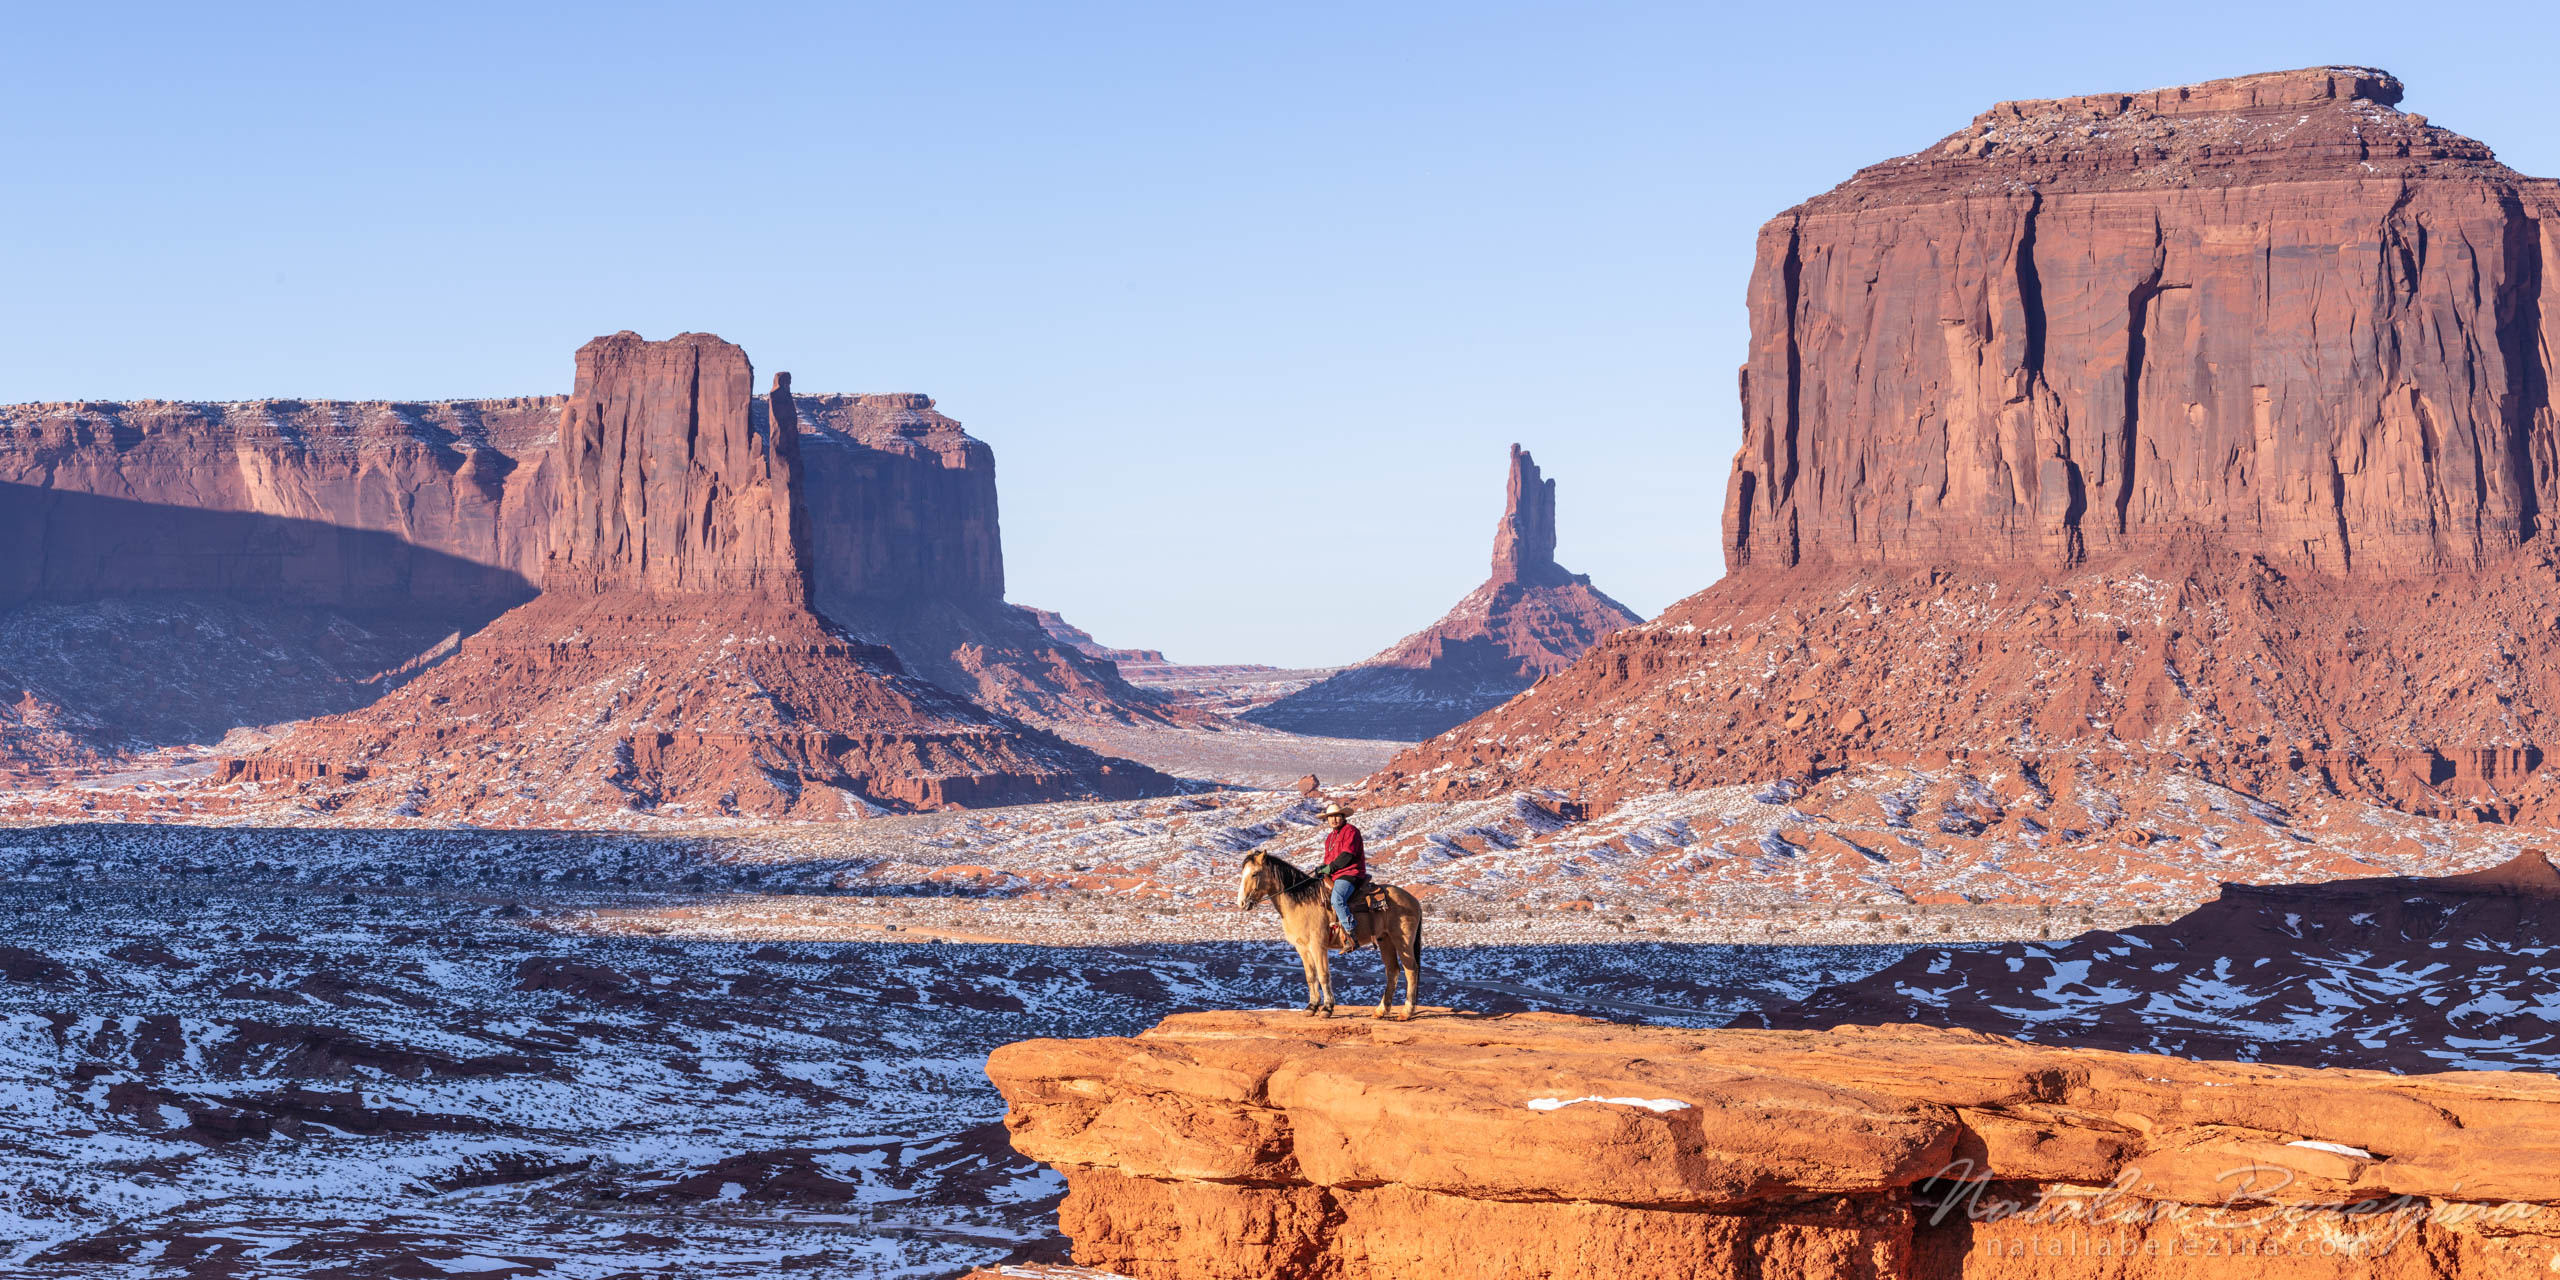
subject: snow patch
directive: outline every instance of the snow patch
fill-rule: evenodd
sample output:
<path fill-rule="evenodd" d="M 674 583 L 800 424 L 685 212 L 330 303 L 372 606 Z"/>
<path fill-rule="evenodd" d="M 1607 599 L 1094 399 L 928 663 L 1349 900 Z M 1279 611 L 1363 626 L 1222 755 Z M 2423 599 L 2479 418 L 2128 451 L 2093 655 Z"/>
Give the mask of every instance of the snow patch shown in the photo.
<path fill-rule="evenodd" d="M 1540 1098 L 1528 1100 L 1525 1105 L 1535 1111 L 1554 1111 L 1581 1103 L 1596 1103 L 1640 1107 L 1660 1113 L 1688 1109 L 1691 1105 L 1683 1101 L 1668 1099 L 1647 1099 L 1631 1097 L 1605 1097 L 1594 1094 L 1570 1099 Z"/>

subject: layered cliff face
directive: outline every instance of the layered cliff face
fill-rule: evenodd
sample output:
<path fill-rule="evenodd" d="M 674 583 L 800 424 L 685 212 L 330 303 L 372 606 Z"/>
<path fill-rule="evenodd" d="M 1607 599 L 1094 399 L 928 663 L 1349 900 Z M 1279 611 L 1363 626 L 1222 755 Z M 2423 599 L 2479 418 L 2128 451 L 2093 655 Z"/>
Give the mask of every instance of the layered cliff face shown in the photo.
<path fill-rule="evenodd" d="M 217 781 L 286 787 L 294 802 L 330 812 L 536 825 L 621 809 L 670 816 L 838 817 L 877 808 L 924 808 L 1175 790 L 1171 781 L 1131 763 L 1106 760 L 901 673 L 894 654 L 847 637 L 811 608 L 808 522 L 799 490 L 799 432 L 787 374 L 760 398 L 744 351 L 705 334 L 652 343 L 625 332 L 583 347 L 555 451 L 560 499 L 542 595 L 464 640 L 452 658 L 365 710 L 299 725 L 268 751 L 227 763 Z"/>
<path fill-rule="evenodd" d="M 350 710 L 375 700 L 541 586 L 551 566 L 565 397 L 435 401 L 83 402 L 0 406 L 0 542 L 17 552 L 0 565 L 0 666 L 14 662 L 52 729 L 0 728 L 0 773 L 78 772 L 120 752 L 218 740 L 228 731 Z M 1044 720 L 1143 723 L 1179 714 L 1041 631 L 1034 616 L 1005 603 L 992 453 L 919 395 L 793 395 L 810 549 L 805 571 L 820 607 L 936 684 L 1004 711 Z M 594 506 L 595 526 L 574 528 L 557 571 L 577 579 L 605 547 L 624 547 L 665 573 L 679 542 L 726 535 L 679 511 L 633 511 L 631 477 L 589 476 L 586 483 L 621 485 Z M 570 444 L 593 467 L 614 434 L 646 420 L 647 404 L 591 404 Z"/>
<path fill-rule="evenodd" d="M 1354 1279 L 1395 1276 L 1644 1278 L 1742 1274 L 1832 1279 L 2194 1275 L 2197 1258 L 2264 1260 L 2292 1277 L 2542 1276 L 2560 1242 L 2560 1148 L 2544 1135 L 2560 1084 L 2526 1072 L 2394 1077 L 2035 1047 L 1964 1031 L 1842 1028 L 1834 1032 L 1696 1031 L 1611 1025 L 1558 1015 L 1436 1016 L 1405 1025 L 1266 1012 L 1179 1014 L 1138 1037 L 1010 1044 L 988 1060 L 1017 1150 L 1060 1169 L 1070 1189 L 1058 1215 L 1077 1262 L 1145 1280 Z"/>
<path fill-rule="evenodd" d="M 851 604 L 867 598 L 910 598 L 935 595 L 1000 600 L 1005 591 L 994 452 L 937 409 L 931 397 L 912 394 L 801 394 L 796 397 L 808 483 L 814 587 L 824 602 Z"/>
<path fill-rule="evenodd" d="M 1542 477 L 1531 455 L 1513 445 L 1504 511 L 1497 526 L 1490 577 L 1436 623 L 1361 663 L 1247 714 L 1253 722 L 1297 732 L 1328 736 L 1408 740 L 1432 736 L 1502 703 L 1545 676 L 1564 669 L 1602 637 L 1640 620 L 1638 616 L 1556 562 L 1555 481 Z"/>
<path fill-rule="evenodd" d="M 2560 873 L 2541 852 L 2528 852 L 2501 866 L 2458 876 L 2369 878 L 2304 885 L 2226 885 L 2218 899 L 2168 924 L 2087 934 L 2067 942 L 1917 950 L 1890 967 L 1780 1008 L 1744 1015 L 1735 1026 L 1804 1029 L 1910 1022 L 1969 1028 L 2049 1044 L 2306 1066 L 2377 1068 L 2416 1073 L 2453 1069 L 2551 1071 L 2560 1067 L 2560 1034 L 2548 1012 L 2560 1005 L 2560 973 L 2517 959 L 2560 946 Z"/>
<path fill-rule="evenodd" d="M 2002 104 L 1928 151 L 1872 167 L 1765 227 L 1749 297 L 1753 341 L 1743 375 L 1744 436 L 1724 502 L 1728 577 L 1490 716 L 1397 760 L 1377 781 L 1388 789 L 1556 787 L 1590 800 L 1873 762 L 1927 764 L 1988 752 L 2136 757 L 2256 789 L 2294 772 L 2403 808 L 2510 818 L 2554 810 L 2540 767 L 2560 645 L 2543 621 L 2560 608 L 2560 544 L 2538 523 L 2554 473 L 2550 380 L 2560 256 L 2553 183 L 2512 174 L 2483 146 L 2395 109 L 2401 86 L 2382 72 L 2326 67 L 2146 93 Z"/>
<path fill-rule="evenodd" d="M 344 607 L 520 603 L 540 580 L 555 504 L 547 460 L 565 401 L 560 396 L 435 402 L 257 401 L 221 404 L 80 402 L 0 406 L 0 530 L 20 553 L 0 565 L 0 608 L 32 599 L 73 601 L 151 593 L 200 592 Z"/>
<path fill-rule="evenodd" d="M 279 400 L 223 404 L 89 402 L 0 406 L 0 617 L 0 666 L 14 670 L 24 697 L 52 711 L 0 727 L 0 775 L 76 773 L 129 750 L 220 739 L 227 731 L 349 710 L 379 697 L 447 643 L 535 594 L 554 506 L 546 451 L 564 402 L 557 397 L 420 403 Z"/>
<path fill-rule="evenodd" d="M 2554 184 L 2510 172 L 2482 145 L 2397 110 L 2401 83 L 2370 68 L 2318 68 L 2152 92 L 2000 104 L 1930 150 L 1872 167 L 1765 226 L 1749 295 L 1753 340 L 1743 374 L 1744 440 L 1727 494 L 1726 558 L 1738 573 L 1810 560 L 2061 563 L 2201 532 L 2290 566 L 2359 576 L 2481 566 L 2534 533 L 2555 481 L 2548 342 L 2560 321 Z"/>
<path fill-rule="evenodd" d="M 560 492 L 543 582 L 547 594 L 630 592 L 653 596 L 747 595 L 800 606 L 808 603 L 807 532 L 800 492 L 798 433 L 788 374 L 778 374 L 770 397 L 755 396 L 752 369 L 743 350 L 709 335 L 686 334 L 658 343 L 628 331 L 587 343 L 577 354 L 576 388 L 563 414 L 556 452 Z"/>

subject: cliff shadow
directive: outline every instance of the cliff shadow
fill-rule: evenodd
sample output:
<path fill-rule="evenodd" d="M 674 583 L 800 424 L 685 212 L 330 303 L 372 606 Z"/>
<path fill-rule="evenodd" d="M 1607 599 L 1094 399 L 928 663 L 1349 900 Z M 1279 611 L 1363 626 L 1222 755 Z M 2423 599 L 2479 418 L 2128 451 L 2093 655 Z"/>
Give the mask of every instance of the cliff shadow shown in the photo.
<path fill-rule="evenodd" d="M 397 534 L 287 517 L 156 504 L 14 483 L 0 484 L 0 666 L 60 725 L 109 753 L 215 741 L 234 728 L 277 724 L 366 706 L 447 654 L 453 644 L 538 592 L 520 573 L 411 543 Z"/>

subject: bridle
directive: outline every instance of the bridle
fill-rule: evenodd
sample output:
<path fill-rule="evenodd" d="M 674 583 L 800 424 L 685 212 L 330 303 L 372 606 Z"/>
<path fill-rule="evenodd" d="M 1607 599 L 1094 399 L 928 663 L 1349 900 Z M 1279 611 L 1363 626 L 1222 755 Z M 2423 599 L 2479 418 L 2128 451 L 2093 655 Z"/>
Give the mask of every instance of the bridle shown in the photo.
<path fill-rule="evenodd" d="M 1274 873 L 1272 866 L 1267 860 L 1253 861 L 1251 879 L 1238 909 L 1249 910 L 1274 896 L 1270 886 Z"/>

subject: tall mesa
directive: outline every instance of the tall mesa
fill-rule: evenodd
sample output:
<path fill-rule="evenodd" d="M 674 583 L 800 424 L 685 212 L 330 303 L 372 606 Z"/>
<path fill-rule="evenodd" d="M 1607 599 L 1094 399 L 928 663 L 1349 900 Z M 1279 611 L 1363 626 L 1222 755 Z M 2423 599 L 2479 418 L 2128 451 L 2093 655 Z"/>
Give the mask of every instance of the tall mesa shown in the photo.
<path fill-rule="evenodd" d="M 317 811 L 389 818 L 462 818 L 491 825 L 547 825 L 624 812 L 667 817 L 835 818 L 863 812 L 1176 791 L 1177 783 L 1131 762 L 1107 759 L 905 674 L 891 650 L 857 641 L 812 609 L 795 405 L 786 373 L 760 398 L 744 351 L 707 334 L 650 342 L 626 331 L 580 349 L 576 390 L 564 408 L 554 459 L 561 498 L 542 594 L 465 639 L 450 658 L 366 709 L 297 725 L 266 751 L 225 762 L 218 781 L 274 787 Z"/>
<path fill-rule="evenodd" d="M 2555 476 L 2549 364 L 2560 314 L 2555 184 L 2506 169 L 2485 145 L 2398 110 L 2402 83 L 2372 68 L 2322 67 L 2143 93 L 2001 103 L 1928 150 L 1872 166 L 1764 226 L 1748 295 L 1752 338 L 1742 378 L 1744 444 L 1734 461 L 1723 526 L 1727 563 L 1737 573 L 1814 561 L 2062 563 L 2203 533 L 2282 563 L 2338 574 L 2477 568 L 2533 536 Z"/>
<path fill-rule="evenodd" d="M 2546 526 L 2560 453 L 2549 395 L 2560 336 L 2560 185 L 2510 171 L 2482 144 L 2400 110 L 2401 82 L 2369 68 L 2323 67 L 2150 91 L 1999 104 L 1933 147 L 1870 167 L 1764 226 L 1747 295 L 1752 336 L 1740 383 L 1743 434 L 1722 504 L 1727 576 L 1649 623 L 1619 633 L 1526 696 L 1397 758 L 1371 785 L 1461 795 L 1550 787 L 1591 801 L 1839 767 L 1999 756 L 2013 770 L 2065 755 L 2144 755 L 2248 788 L 2291 773 L 2412 810 L 2503 819 L 2553 807 L 2540 767 L 2560 670 L 2560 545 Z"/>

